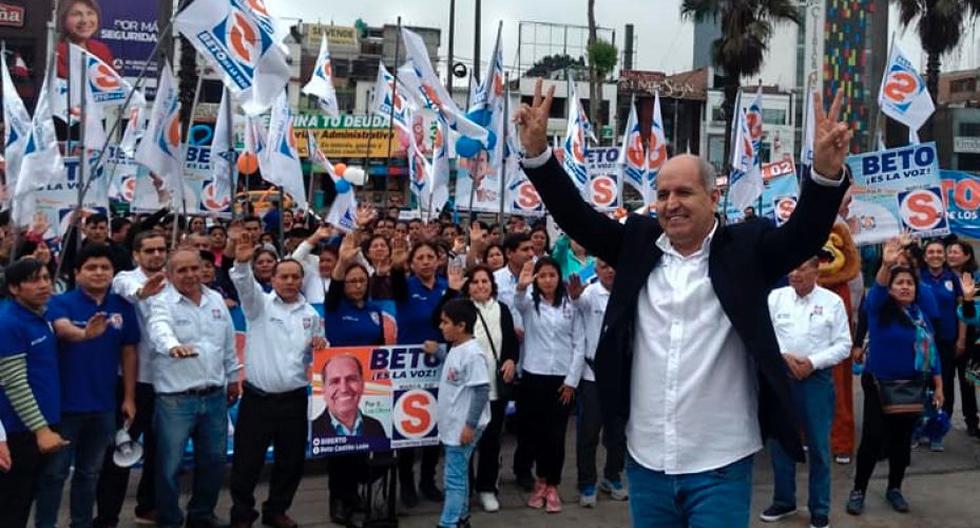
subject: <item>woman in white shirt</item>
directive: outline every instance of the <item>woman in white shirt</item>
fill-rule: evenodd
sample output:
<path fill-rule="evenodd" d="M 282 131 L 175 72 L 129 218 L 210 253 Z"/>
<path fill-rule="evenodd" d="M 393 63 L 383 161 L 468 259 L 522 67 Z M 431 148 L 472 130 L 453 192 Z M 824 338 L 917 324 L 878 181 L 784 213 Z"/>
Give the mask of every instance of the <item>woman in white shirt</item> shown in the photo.
<path fill-rule="evenodd" d="M 551 257 L 541 257 L 536 263 L 526 262 L 518 281 L 514 302 L 522 317 L 525 331 L 524 350 L 521 359 L 522 374 L 518 400 L 521 411 L 520 426 L 528 428 L 527 438 L 531 440 L 538 478 L 528 504 L 532 508 L 544 508 L 550 513 L 561 512 L 561 502 L 557 489 L 561 479 L 567 421 L 573 398 L 584 367 L 585 335 L 581 317 L 569 298 L 561 278 L 560 266 Z"/>

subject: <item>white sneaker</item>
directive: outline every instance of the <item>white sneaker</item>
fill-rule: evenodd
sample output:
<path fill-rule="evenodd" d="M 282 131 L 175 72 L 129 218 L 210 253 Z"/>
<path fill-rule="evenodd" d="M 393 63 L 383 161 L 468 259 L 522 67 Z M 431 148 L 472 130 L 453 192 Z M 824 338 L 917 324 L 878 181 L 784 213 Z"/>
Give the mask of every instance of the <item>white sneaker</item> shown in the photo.
<path fill-rule="evenodd" d="M 851 463 L 851 458 L 850 456 L 842 455 L 836 455 L 834 459 L 835 463 L 842 465 L 846 465 Z"/>
<path fill-rule="evenodd" d="M 586 508 L 595 508 L 597 503 L 597 496 L 594 490 L 590 493 L 581 493 L 579 502 L 581 507 Z"/>
<path fill-rule="evenodd" d="M 491 492 L 480 492 L 479 497 L 484 511 L 490 513 L 499 511 L 500 507 L 498 500 L 495 494 Z"/>

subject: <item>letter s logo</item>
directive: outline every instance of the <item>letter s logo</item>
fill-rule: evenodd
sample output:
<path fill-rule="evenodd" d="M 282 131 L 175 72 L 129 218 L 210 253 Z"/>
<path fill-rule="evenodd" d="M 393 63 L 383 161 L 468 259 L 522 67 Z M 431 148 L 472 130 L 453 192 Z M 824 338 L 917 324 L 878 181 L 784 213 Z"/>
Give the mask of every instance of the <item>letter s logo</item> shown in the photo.
<path fill-rule="evenodd" d="M 392 419 L 395 430 L 404 438 L 422 438 L 432 432 L 436 424 L 433 415 L 436 403 L 435 396 L 431 392 L 421 389 L 413 389 L 396 396 Z"/>

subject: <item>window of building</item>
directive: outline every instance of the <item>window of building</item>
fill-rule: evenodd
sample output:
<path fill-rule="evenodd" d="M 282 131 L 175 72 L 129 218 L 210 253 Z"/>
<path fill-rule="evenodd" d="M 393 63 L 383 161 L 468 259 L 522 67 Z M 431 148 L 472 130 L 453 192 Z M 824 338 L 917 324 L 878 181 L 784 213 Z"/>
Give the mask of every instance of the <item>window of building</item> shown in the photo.
<path fill-rule="evenodd" d="M 712 106 L 711 113 L 711 124 L 725 124 L 724 112 L 721 106 L 717 105 L 718 106 Z"/>
<path fill-rule="evenodd" d="M 785 109 L 781 109 L 763 108 L 762 110 L 763 124 L 780 125 L 786 125 L 787 112 Z"/>
<path fill-rule="evenodd" d="M 967 78 L 950 81 L 950 92 L 954 93 L 973 92 L 977 91 L 977 82 L 976 78 Z"/>
<path fill-rule="evenodd" d="M 961 122 L 959 125 L 959 136 L 980 137 L 980 122 Z"/>

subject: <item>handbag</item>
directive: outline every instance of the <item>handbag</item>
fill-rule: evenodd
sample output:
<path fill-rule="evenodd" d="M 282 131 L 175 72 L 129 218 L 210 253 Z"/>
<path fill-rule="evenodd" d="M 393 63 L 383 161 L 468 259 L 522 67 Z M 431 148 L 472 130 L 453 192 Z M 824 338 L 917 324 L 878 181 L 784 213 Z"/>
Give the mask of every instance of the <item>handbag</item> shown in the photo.
<path fill-rule="evenodd" d="M 511 401 L 515 399 L 514 388 L 514 384 L 505 382 L 500 371 L 500 359 L 490 332 L 482 313 L 476 311 L 486 334 L 491 347 L 491 350 L 497 364 L 496 374 L 496 385 L 497 399 L 501 401 Z"/>
<path fill-rule="evenodd" d="M 917 378 L 902 380 L 883 380 L 875 378 L 882 412 L 887 415 L 894 414 L 920 414 L 925 411 L 926 395 L 926 383 L 925 378 Z"/>

